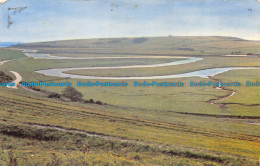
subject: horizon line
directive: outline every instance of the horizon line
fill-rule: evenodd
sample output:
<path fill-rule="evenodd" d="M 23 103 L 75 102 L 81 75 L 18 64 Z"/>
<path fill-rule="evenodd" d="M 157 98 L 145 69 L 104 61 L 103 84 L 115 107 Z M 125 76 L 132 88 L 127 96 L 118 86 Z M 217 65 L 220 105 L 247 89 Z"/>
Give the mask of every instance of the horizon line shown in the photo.
<path fill-rule="evenodd" d="M 221 35 L 201 35 L 203 36 L 197 35 L 191 35 L 187 36 L 179 35 L 181 36 L 175 35 L 169 35 L 167 36 L 131 36 L 113 37 L 102 37 L 84 38 L 75 38 L 61 39 L 47 40 L 26 42 L 18 41 L 0 41 L 0 43 L 19 43 L 23 44 L 38 43 L 48 42 L 61 41 L 78 40 L 85 40 L 102 39 L 112 39 L 129 38 L 150 38 L 171 37 L 219 37 L 234 38 L 241 39 L 247 41 L 260 41 L 260 40 L 254 39 L 247 39 L 240 37 L 231 36 Z"/>

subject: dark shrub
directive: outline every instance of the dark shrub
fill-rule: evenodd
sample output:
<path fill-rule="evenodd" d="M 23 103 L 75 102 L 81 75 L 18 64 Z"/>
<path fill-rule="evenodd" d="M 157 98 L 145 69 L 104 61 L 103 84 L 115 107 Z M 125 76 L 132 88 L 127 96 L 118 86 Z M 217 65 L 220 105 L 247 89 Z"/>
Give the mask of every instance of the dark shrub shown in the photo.
<path fill-rule="evenodd" d="M 102 104 L 102 102 L 100 101 L 96 101 L 95 104 L 103 105 Z"/>
<path fill-rule="evenodd" d="M 48 98 L 60 98 L 62 96 L 60 94 L 56 93 L 52 93 L 48 95 Z"/>
<path fill-rule="evenodd" d="M 1 71 L 0 72 L 0 81 L 4 83 L 6 83 L 12 81 L 12 77 L 6 74 L 5 72 Z"/>
<path fill-rule="evenodd" d="M 138 44 L 146 42 L 146 41 L 150 39 L 146 38 L 142 37 L 143 38 L 137 38 L 133 39 L 133 43 L 136 44 Z"/>
<path fill-rule="evenodd" d="M 72 87 L 68 87 L 62 91 L 62 96 L 63 96 L 72 100 L 73 101 L 79 101 L 81 100 L 83 95 L 81 94 L 83 93 L 81 93 L 74 88 Z"/>
<path fill-rule="evenodd" d="M 40 91 L 40 89 L 35 87 L 29 87 L 33 90 L 36 91 Z"/>
<path fill-rule="evenodd" d="M 177 48 L 177 50 L 192 51 L 194 51 L 194 49 L 192 48 Z"/>

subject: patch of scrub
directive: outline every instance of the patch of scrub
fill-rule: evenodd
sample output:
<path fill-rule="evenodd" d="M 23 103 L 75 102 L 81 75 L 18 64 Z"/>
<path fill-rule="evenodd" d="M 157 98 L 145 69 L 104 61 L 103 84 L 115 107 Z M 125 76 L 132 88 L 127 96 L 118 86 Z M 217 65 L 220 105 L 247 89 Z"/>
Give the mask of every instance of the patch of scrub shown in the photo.
<path fill-rule="evenodd" d="M 134 40 L 133 38 L 133 43 L 136 44 L 144 43 L 145 42 L 149 40 L 148 38 L 135 38 Z"/>

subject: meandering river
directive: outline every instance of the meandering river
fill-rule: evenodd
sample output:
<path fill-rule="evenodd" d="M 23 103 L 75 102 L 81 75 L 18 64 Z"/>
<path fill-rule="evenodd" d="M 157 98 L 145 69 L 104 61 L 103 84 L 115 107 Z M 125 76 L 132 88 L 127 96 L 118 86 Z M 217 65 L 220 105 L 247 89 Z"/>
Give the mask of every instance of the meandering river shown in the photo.
<path fill-rule="evenodd" d="M 130 56 L 118 57 L 120 56 L 114 57 L 87 57 L 83 58 L 77 57 L 60 57 L 54 56 L 47 54 L 37 53 L 37 50 L 23 50 L 27 56 L 40 59 L 119 59 L 146 58 L 166 58 L 170 59 L 175 58 L 187 58 L 184 60 L 177 61 L 166 63 L 147 65 L 136 65 L 124 66 L 102 67 L 86 67 L 64 68 L 58 68 L 39 70 L 35 72 L 50 76 L 67 77 L 71 78 L 84 79 L 108 79 L 119 80 L 142 79 L 164 79 L 171 78 L 194 77 L 201 77 L 205 78 L 210 76 L 214 76 L 218 74 L 226 72 L 231 70 L 246 69 L 260 69 L 259 67 L 235 67 L 217 68 L 207 69 L 190 72 L 186 73 L 170 75 L 154 76 L 141 76 L 135 77 L 131 76 L 127 77 L 116 77 L 94 76 L 85 76 L 81 75 L 69 74 L 64 73 L 64 72 L 74 70 L 80 70 L 107 69 L 105 70 L 112 69 L 116 69 L 139 68 L 149 68 L 169 66 L 178 65 L 196 62 L 202 60 L 203 60 L 203 58 L 193 57 L 184 57 L 180 56 L 176 57 L 168 56 Z"/>

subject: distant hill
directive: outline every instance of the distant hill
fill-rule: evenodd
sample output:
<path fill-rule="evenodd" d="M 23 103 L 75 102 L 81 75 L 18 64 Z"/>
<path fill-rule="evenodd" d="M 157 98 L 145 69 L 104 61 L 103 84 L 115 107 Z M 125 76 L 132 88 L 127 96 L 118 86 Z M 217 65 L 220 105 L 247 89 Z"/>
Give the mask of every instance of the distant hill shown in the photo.
<path fill-rule="evenodd" d="M 18 42 L 0 42 L 0 47 L 7 47 L 19 44 L 22 44 Z"/>
<path fill-rule="evenodd" d="M 33 43 L 20 44 L 12 47 L 27 48 L 36 49 L 41 52 L 59 55 L 64 56 L 68 55 L 81 56 L 84 54 L 159 54 L 182 55 L 212 55 L 229 54 L 232 52 L 240 52 L 245 54 L 248 53 L 260 54 L 260 42 L 254 41 L 250 41 L 238 38 L 233 37 L 211 36 L 194 36 L 190 37 L 186 36 L 170 36 L 166 37 L 147 37 L 125 38 L 110 38 L 90 39 L 68 40 L 56 41 Z"/>

